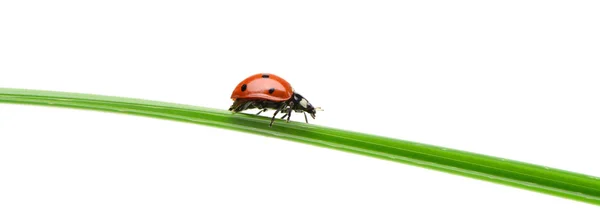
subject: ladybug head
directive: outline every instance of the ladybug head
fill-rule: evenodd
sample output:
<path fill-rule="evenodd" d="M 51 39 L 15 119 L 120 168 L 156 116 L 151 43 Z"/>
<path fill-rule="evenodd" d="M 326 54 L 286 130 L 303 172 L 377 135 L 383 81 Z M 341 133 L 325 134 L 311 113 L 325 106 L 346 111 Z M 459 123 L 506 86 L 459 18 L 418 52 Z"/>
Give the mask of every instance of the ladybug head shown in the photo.
<path fill-rule="evenodd" d="M 298 93 L 294 93 L 293 98 L 294 106 L 294 110 L 295 110 L 299 112 L 306 112 L 310 114 L 313 119 L 315 119 L 317 110 L 321 110 L 319 107 L 315 108 L 309 101 L 299 94 Z"/>

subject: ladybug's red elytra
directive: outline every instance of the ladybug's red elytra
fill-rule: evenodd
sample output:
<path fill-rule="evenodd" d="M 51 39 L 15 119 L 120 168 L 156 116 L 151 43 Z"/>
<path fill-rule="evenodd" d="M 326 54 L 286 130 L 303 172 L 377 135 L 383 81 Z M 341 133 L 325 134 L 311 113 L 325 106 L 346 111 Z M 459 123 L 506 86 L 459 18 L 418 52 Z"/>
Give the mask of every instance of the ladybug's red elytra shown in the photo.
<path fill-rule="evenodd" d="M 231 95 L 231 98 L 234 102 L 229 109 L 229 111 L 240 112 L 249 109 L 261 109 L 256 115 L 258 115 L 268 109 L 276 109 L 269 126 L 272 126 L 275 118 L 278 113 L 285 113 L 281 119 L 284 119 L 287 115 L 287 122 L 289 122 L 292 111 L 304 113 L 306 124 L 308 121 L 306 114 L 308 112 L 314 120 L 315 119 L 316 111 L 321 109 L 314 107 L 302 96 L 294 91 L 291 85 L 284 79 L 276 75 L 267 73 L 259 73 L 250 76 L 242 81 L 236 86 Z"/>

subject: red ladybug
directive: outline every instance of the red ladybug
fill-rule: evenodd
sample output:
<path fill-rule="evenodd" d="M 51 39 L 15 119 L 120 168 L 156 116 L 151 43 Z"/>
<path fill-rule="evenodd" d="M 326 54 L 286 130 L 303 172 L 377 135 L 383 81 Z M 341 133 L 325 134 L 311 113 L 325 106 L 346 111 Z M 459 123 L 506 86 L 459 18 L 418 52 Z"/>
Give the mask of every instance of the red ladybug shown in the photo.
<path fill-rule="evenodd" d="M 280 119 L 284 119 L 287 115 L 287 122 L 289 122 L 292 111 L 304 113 L 306 123 L 309 123 L 306 114 L 307 111 L 314 120 L 316 111 L 321 109 L 313 107 L 304 97 L 294 91 L 291 85 L 285 80 L 277 75 L 264 73 L 259 73 L 246 78 L 237 85 L 232 93 L 231 98 L 234 102 L 229 109 L 230 111 L 237 112 L 256 108 L 261 110 L 255 115 L 258 115 L 268 109 L 274 109 L 276 110 L 271 120 L 270 127 L 272 125 L 277 114 L 281 112 L 286 114 Z"/>

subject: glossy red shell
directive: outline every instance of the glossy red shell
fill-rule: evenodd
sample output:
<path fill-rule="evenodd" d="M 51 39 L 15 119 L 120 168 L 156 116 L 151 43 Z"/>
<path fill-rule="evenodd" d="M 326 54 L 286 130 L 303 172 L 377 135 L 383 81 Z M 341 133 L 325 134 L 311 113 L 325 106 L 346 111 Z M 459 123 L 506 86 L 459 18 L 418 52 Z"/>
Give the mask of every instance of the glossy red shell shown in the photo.
<path fill-rule="evenodd" d="M 293 89 L 291 85 L 285 80 L 277 75 L 265 73 L 253 74 L 255 75 L 250 76 L 242 81 L 237 85 L 232 93 L 231 98 L 233 100 L 240 98 L 247 99 L 261 99 L 279 102 L 289 100 L 293 95 Z"/>

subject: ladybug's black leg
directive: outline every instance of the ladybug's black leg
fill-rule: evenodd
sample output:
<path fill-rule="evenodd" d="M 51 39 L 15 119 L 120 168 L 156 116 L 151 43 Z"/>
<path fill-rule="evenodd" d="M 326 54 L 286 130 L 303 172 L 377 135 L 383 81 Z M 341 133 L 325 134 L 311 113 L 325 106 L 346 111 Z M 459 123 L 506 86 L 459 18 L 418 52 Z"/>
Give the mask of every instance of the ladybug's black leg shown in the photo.
<path fill-rule="evenodd" d="M 229 108 L 230 112 L 232 109 L 234 112 L 238 112 L 243 111 L 249 108 L 249 106 L 253 105 L 255 103 L 252 101 L 240 100 L 236 100 L 233 105 Z"/>
<path fill-rule="evenodd" d="M 282 111 L 282 113 L 286 113 L 281 117 L 281 119 L 285 119 L 285 117 L 289 117 L 292 111 L 292 107 L 289 105 L 292 103 L 288 103 L 286 109 L 285 107 Z"/>
<path fill-rule="evenodd" d="M 286 104 L 285 103 L 281 105 L 275 112 L 272 118 L 270 124 L 270 126 L 271 128 L 274 121 L 276 116 L 281 110 L 285 108 Z"/>
<path fill-rule="evenodd" d="M 287 114 L 287 122 L 289 123 L 291 115 L 292 109 L 293 108 L 289 108 L 287 111 L 286 116 Z"/>
<path fill-rule="evenodd" d="M 285 121 L 289 123 L 292 111 L 293 111 L 294 103 L 293 99 L 292 101 L 287 102 L 287 106 L 288 106 L 286 110 L 285 109 L 286 113 L 284 117 L 281 118 L 283 119 L 286 115 L 287 117 L 287 121 Z"/>
<path fill-rule="evenodd" d="M 266 111 L 267 111 L 267 109 L 263 109 L 259 111 L 256 115 L 258 115 L 263 112 Z"/>
<path fill-rule="evenodd" d="M 238 111 L 238 109 L 241 104 L 242 104 L 240 100 L 238 99 L 239 100 L 235 100 L 233 104 L 230 106 L 229 111 L 239 112 Z"/>
<path fill-rule="evenodd" d="M 245 103 L 242 105 L 242 108 L 240 108 L 240 111 L 246 110 L 247 109 L 252 105 L 255 103 L 253 101 L 249 101 Z"/>
<path fill-rule="evenodd" d="M 305 120 L 307 124 L 308 122 L 308 118 L 307 120 L 306 112 L 302 112 L 304 113 Z"/>

